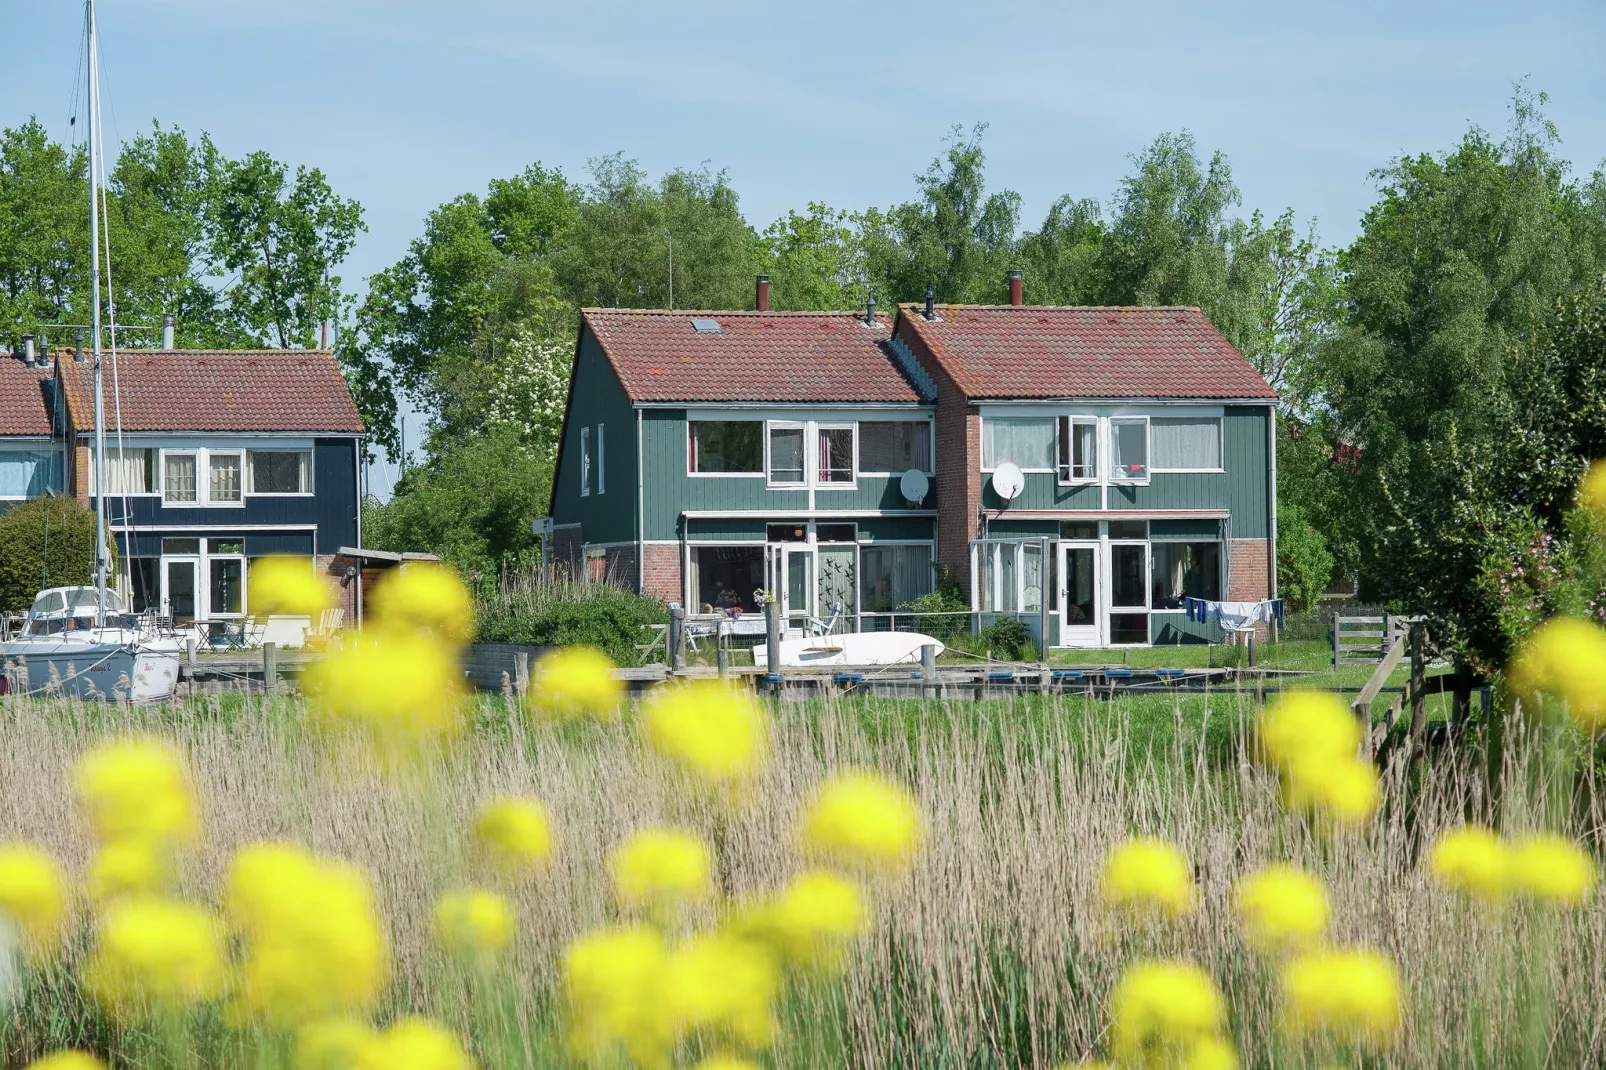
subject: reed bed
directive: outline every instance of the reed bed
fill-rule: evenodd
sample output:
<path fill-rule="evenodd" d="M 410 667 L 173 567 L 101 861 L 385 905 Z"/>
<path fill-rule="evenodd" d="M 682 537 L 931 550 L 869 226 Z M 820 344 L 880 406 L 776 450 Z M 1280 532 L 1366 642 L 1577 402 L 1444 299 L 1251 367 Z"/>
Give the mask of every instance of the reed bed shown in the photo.
<path fill-rule="evenodd" d="M 1107 996 L 1125 964 L 1140 956 L 1164 955 L 1199 963 L 1223 985 L 1243 1066 L 1318 1065 L 1281 1035 L 1274 968 L 1242 945 L 1228 900 L 1234 880 L 1268 861 L 1294 861 L 1325 881 L 1333 898 L 1333 942 L 1376 947 L 1397 961 L 1408 1006 L 1397 1042 L 1365 1065 L 1442 1068 L 1516 1065 L 1538 1021 L 1547 1066 L 1606 1065 L 1606 911 L 1598 904 L 1554 916 L 1516 905 L 1495 912 L 1455 898 L 1428 880 L 1421 856 L 1440 831 L 1489 814 L 1483 755 L 1445 746 L 1412 774 L 1401 765 L 1385 771 L 1386 804 L 1363 830 L 1321 833 L 1281 807 L 1276 779 L 1253 762 L 1244 742 L 1253 701 L 1226 703 L 1229 746 L 1206 746 L 1206 725 L 1174 732 L 1157 752 L 1134 748 L 1120 702 L 1080 698 L 956 707 L 844 699 L 776 705 L 773 756 L 760 781 L 734 808 L 699 799 L 644 749 L 629 724 L 537 724 L 495 699 L 479 699 L 472 730 L 423 773 L 376 773 L 359 752 L 312 733 L 298 699 L 225 697 L 145 710 L 9 698 L 0 701 L 0 840 L 33 841 L 81 874 L 91 855 L 88 834 L 76 825 L 68 772 L 79 753 L 109 734 L 138 730 L 168 739 L 187 756 L 205 825 L 180 879 L 183 895 L 212 902 L 232 851 L 257 840 L 290 839 L 359 864 L 371 874 L 392 933 L 396 972 L 386 1013 L 428 1012 L 463 1032 L 483 1065 L 565 1065 L 554 977 L 566 941 L 613 916 L 604 868 L 607 850 L 629 831 L 650 824 L 690 825 L 715 844 L 722 888 L 736 898 L 778 887 L 802 868 L 794 822 L 816 786 L 834 770 L 867 766 L 912 786 L 924 811 L 928 835 L 915 869 L 876 889 L 874 926 L 839 979 L 814 981 L 791 991 L 780 1045 L 765 1058 L 772 1067 L 1046 1067 L 1096 1056 L 1106 1049 Z M 482 800 L 500 794 L 535 795 L 549 806 L 560 841 L 553 866 L 515 890 L 521 925 L 505 985 L 487 993 L 452 971 L 430 939 L 431 903 L 463 880 L 462 830 Z M 1194 859 L 1202 906 L 1183 922 L 1142 936 L 1125 929 L 1099 906 L 1099 873 L 1108 849 L 1136 832 L 1167 837 Z M 0 1062 L 13 1066 L 67 1043 L 105 1048 L 112 1028 L 70 982 L 70 960 L 52 983 L 33 986 L 0 1021 Z M 1536 799 L 1548 797 L 1533 738 L 1516 729 L 1507 733 L 1499 820 L 1512 833 L 1538 823 Z M 1564 785 L 1573 833 L 1598 838 L 1606 824 L 1593 772 L 1584 771 Z M 195 1065 L 239 1065 L 247 1059 L 225 1030 L 196 1029 Z M 1553 1004 L 1546 1015 L 1532 1004 L 1537 991 Z"/>

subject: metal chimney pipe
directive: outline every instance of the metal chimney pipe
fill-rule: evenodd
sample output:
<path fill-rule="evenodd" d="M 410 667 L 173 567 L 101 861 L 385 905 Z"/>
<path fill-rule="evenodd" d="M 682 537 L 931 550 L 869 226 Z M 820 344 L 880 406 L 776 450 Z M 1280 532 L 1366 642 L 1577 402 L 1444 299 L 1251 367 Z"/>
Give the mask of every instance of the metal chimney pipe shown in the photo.
<path fill-rule="evenodd" d="M 925 297 L 924 318 L 928 321 L 934 321 L 936 317 L 935 314 L 935 288 L 933 284 L 928 284 L 925 291 Z"/>
<path fill-rule="evenodd" d="M 74 359 L 76 363 L 84 363 L 84 342 L 82 328 L 76 331 L 76 350 Z"/>
<path fill-rule="evenodd" d="M 170 350 L 174 349 L 174 316 L 165 313 L 162 318 L 161 349 Z"/>
<path fill-rule="evenodd" d="M 329 331 L 330 321 L 326 318 L 321 321 L 320 344 L 320 349 L 327 350 L 328 348 Z"/>
<path fill-rule="evenodd" d="M 756 275 L 755 290 L 755 309 L 762 312 L 770 310 L 770 277 L 765 274 Z"/>
<path fill-rule="evenodd" d="M 1022 272 L 1018 270 L 1011 270 L 1007 274 L 1009 293 L 1009 303 L 1013 306 L 1022 306 Z"/>
<path fill-rule="evenodd" d="M 30 366 L 34 365 L 36 356 L 35 343 L 35 336 L 30 334 L 22 335 L 23 349 L 23 358 L 25 363 Z"/>
<path fill-rule="evenodd" d="M 867 326 L 875 326 L 876 322 L 875 314 L 876 306 L 875 300 L 873 292 L 867 292 L 867 309 L 865 322 Z"/>

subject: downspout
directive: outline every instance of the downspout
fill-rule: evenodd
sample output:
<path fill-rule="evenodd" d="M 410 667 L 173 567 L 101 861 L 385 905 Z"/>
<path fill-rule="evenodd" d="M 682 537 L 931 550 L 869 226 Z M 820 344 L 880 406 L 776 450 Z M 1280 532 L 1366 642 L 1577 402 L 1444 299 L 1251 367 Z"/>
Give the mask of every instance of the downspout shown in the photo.
<path fill-rule="evenodd" d="M 638 538 L 637 552 L 638 564 L 638 594 L 645 595 L 645 542 L 644 519 L 644 471 L 643 410 L 637 406 L 637 491 L 636 514 Z"/>

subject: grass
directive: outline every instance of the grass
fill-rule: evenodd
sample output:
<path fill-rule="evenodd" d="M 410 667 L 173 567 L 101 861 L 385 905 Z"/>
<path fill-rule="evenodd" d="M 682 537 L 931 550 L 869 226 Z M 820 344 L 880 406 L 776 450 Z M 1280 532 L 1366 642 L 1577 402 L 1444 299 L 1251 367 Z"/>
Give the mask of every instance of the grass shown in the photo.
<path fill-rule="evenodd" d="M 226 695 L 140 710 L 57 701 L 0 699 L 0 839 L 40 843 L 82 874 L 91 846 L 74 822 L 68 771 L 77 754 L 109 733 L 142 730 L 170 739 L 188 757 L 206 826 L 181 875 L 183 895 L 215 903 L 228 856 L 243 843 L 286 837 L 355 861 L 373 875 L 394 946 L 395 977 L 380 1020 L 411 1010 L 436 1016 L 466 1037 L 483 1066 L 561 1066 L 561 1030 L 553 989 L 560 951 L 573 935 L 616 916 L 601 878 L 609 845 L 644 823 L 688 825 L 719 845 L 722 888 L 738 899 L 777 886 L 802 867 L 793 824 L 814 787 L 833 770 L 866 765 L 913 786 L 930 831 L 914 871 L 875 886 L 875 926 L 840 977 L 794 985 L 780 1008 L 784 1033 L 764 1064 L 773 1067 L 1043 1067 L 1105 1053 L 1107 998 L 1123 966 L 1147 954 L 1181 957 L 1205 966 L 1224 988 L 1243 1066 L 1533 1067 L 1534 992 L 1551 1002 L 1542 1047 L 1545 1066 L 1600 1065 L 1606 1058 L 1599 1008 L 1606 1007 L 1606 913 L 1598 909 L 1552 918 L 1516 907 L 1488 916 L 1443 895 L 1426 878 L 1421 853 L 1441 830 L 1488 811 L 1481 754 L 1466 742 L 1439 750 L 1415 777 L 1399 766 L 1384 772 L 1389 801 L 1366 829 L 1328 836 L 1282 810 L 1275 781 L 1249 759 L 1253 696 L 1228 691 L 1209 695 L 1125 695 L 1115 701 L 1036 696 L 976 704 L 842 698 L 776 705 L 773 758 L 759 785 L 735 810 L 687 793 L 678 779 L 649 756 L 628 724 L 535 725 L 498 699 L 477 699 L 470 732 L 421 779 L 379 774 L 354 750 L 312 734 L 297 700 Z M 1396 959 L 1404 981 L 1407 1026 L 1387 1055 L 1303 1050 L 1280 1037 L 1274 968 L 1247 952 L 1235 934 L 1229 904 L 1234 879 L 1268 860 L 1292 860 L 1322 877 L 1334 898 L 1333 940 L 1377 947 Z M 520 935 L 503 973 L 476 993 L 434 946 L 428 921 L 434 895 L 465 880 L 461 832 L 478 801 L 497 793 L 535 794 L 550 806 L 562 843 L 551 871 L 511 889 L 521 915 Z M 1174 839 L 1196 863 L 1201 907 L 1188 921 L 1147 936 L 1122 929 L 1098 907 L 1099 863 L 1111 845 L 1136 832 Z M 69 969 L 34 972 L 12 1013 L 0 1012 L 0 1064 L 19 1065 L 61 1043 L 155 1051 L 152 1036 L 119 1032 L 81 995 Z M 271 1036 L 228 1030 L 212 1009 L 197 1012 L 178 1065 L 275 1067 Z M 1543 779 L 1532 737 L 1513 730 L 1505 760 L 1503 824 L 1513 832 L 1536 824 L 1530 787 Z M 1572 794 L 1570 834 L 1606 827 L 1599 786 L 1589 770 L 1564 784 Z M 1546 947 L 1542 988 L 1517 986 L 1494 965 L 1518 962 Z"/>

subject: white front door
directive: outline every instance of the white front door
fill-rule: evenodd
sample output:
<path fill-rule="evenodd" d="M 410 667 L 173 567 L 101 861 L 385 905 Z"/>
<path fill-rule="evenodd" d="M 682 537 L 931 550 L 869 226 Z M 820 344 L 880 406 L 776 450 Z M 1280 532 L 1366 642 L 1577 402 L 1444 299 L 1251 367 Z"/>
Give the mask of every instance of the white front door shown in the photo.
<path fill-rule="evenodd" d="M 814 548 L 806 543 L 773 544 L 769 547 L 770 567 L 770 585 L 779 602 L 785 630 L 803 630 L 808 618 L 814 614 L 815 588 Z"/>
<path fill-rule="evenodd" d="M 162 558 L 162 605 L 175 626 L 182 626 L 193 622 L 199 614 L 200 594 L 198 580 L 199 558 Z"/>
<path fill-rule="evenodd" d="M 1100 544 L 1096 542 L 1061 542 L 1059 546 L 1058 591 L 1057 607 L 1060 621 L 1059 645 L 1073 647 L 1097 647 L 1103 645 L 1103 602 L 1100 578 L 1103 572 L 1100 559 Z"/>

